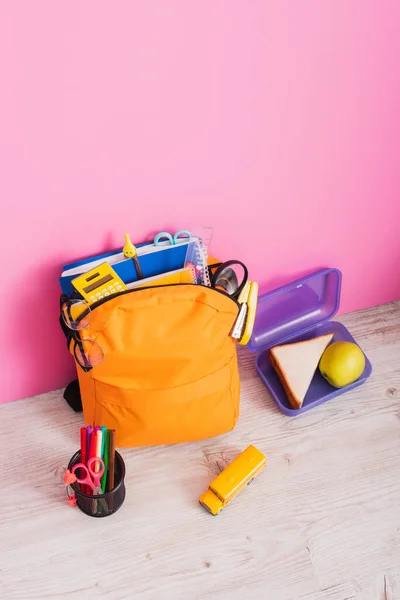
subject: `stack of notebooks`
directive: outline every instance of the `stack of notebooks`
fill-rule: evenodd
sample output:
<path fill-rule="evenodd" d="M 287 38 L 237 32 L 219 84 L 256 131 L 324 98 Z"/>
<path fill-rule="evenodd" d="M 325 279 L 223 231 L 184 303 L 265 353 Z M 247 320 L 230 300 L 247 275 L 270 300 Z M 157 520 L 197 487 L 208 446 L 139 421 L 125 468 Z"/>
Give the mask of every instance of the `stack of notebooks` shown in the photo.
<path fill-rule="evenodd" d="M 94 269 L 104 263 L 108 263 L 119 277 L 126 285 L 128 289 L 150 285 L 154 285 L 155 281 L 162 275 L 162 284 L 187 283 L 196 283 L 196 276 L 192 269 L 186 267 L 188 248 L 202 248 L 197 237 L 179 239 L 178 244 L 172 245 L 167 241 L 159 243 L 156 247 L 153 242 L 137 245 L 137 255 L 144 278 L 139 280 L 134 261 L 130 258 L 125 258 L 123 252 L 119 250 L 95 256 L 73 263 L 64 266 L 59 281 L 63 293 L 70 297 L 75 288 L 71 282 L 77 277 Z M 203 256 L 199 256 L 199 260 L 204 260 Z M 205 279 L 204 284 L 208 284 Z"/>

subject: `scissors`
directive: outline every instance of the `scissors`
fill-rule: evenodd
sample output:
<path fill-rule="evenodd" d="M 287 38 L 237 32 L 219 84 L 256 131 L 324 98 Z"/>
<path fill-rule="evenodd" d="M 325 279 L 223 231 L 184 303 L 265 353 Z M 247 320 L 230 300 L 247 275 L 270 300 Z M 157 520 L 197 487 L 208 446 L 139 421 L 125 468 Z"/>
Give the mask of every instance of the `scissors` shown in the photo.
<path fill-rule="evenodd" d="M 82 463 L 78 463 L 73 466 L 72 471 L 75 474 L 77 482 L 82 485 L 88 485 L 91 489 L 94 495 L 102 494 L 101 485 L 101 478 L 104 473 L 104 463 L 102 459 L 98 457 L 93 457 L 88 460 L 87 466 Z M 78 468 L 82 469 L 85 474 L 85 478 L 78 478 L 75 473 Z M 94 468 L 95 463 L 99 463 L 100 467 L 98 471 L 95 471 Z"/>
<path fill-rule="evenodd" d="M 156 235 L 154 239 L 154 246 L 160 246 L 160 241 L 166 239 L 170 245 L 177 245 L 182 237 L 191 238 L 191 233 L 186 230 L 181 230 L 176 232 L 174 236 L 167 232 L 161 232 Z"/>
<path fill-rule="evenodd" d="M 93 457 L 88 461 L 87 466 L 82 463 L 78 463 L 74 465 L 71 472 L 75 475 L 77 481 L 81 486 L 85 485 L 89 486 L 92 491 L 94 496 L 100 495 L 102 494 L 101 483 L 101 478 L 104 473 L 104 463 L 102 459 L 98 457 Z M 77 478 L 75 471 L 78 469 L 82 469 L 85 474 L 85 478 Z M 108 508 L 107 503 L 104 499 L 100 499 L 99 502 L 103 509 L 107 512 Z M 97 500 L 93 500 L 92 509 L 93 514 L 97 514 Z M 100 467 L 98 471 L 94 471 L 96 462 Z"/>

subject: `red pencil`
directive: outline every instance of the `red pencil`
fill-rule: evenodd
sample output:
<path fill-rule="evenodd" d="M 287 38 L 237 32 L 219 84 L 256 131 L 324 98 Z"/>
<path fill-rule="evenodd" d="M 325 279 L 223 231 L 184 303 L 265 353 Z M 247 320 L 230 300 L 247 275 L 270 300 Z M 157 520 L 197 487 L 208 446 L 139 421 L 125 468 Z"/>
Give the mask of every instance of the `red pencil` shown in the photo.
<path fill-rule="evenodd" d="M 86 465 L 87 459 L 87 450 L 86 427 L 81 427 L 80 432 L 81 455 L 81 462 L 85 465 Z M 82 484 L 81 489 L 82 493 L 87 493 L 87 486 Z"/>

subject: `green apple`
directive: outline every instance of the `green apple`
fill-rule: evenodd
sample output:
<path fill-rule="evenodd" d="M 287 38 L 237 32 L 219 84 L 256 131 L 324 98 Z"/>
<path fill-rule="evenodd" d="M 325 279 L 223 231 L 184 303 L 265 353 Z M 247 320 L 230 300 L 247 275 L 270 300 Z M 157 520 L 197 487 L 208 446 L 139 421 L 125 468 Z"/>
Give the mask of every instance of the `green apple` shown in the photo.
<path fill-rule="evenodd" d="M 357 380 L 363 372 L 365 367 L 365 358 L 363 353 L 357 344 L 351 342 L 339 341 L 331 344 L 327 347 L 322 356 L 319 363 L 319 369 L 321 374 L 333 387 L 340 388 L 347 386 Z"/>

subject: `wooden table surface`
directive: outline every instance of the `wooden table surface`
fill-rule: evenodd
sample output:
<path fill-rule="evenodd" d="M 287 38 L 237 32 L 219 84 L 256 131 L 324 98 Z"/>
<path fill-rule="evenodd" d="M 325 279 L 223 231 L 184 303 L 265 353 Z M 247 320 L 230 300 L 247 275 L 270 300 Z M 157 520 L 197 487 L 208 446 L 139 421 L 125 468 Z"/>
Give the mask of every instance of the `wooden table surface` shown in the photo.
<path fill-rule="evenodd" d="M 363 386 L 293 419 L 280 414 L 256 373 L 254 357 L 246 350 L 240 353 L 242 387 L 241 416 L 233 433 L 196 443 L 121 451 L 127 466 L 127 497 L 120 511 L 108 518 L 94 519 L 67 505 L 59 471 L 79 445 L 78 432 L 83 417 L 70 409 L 58 391 L 0 406 L 1 463 L 0 524 L 0 597 L 6 600 L 55 599 L 82 600 L 95 598 L 177 600 L 210 599 L 400 600 L 400 302 L 346 315 L 339 319 L 348 327 L 373 363 L 373 375 Z M 217 517 L 210 516 L 198 503 L 198 498 L 221 468 L 251 443 L 256 444 L 269 458 L 266 470 Z"/>

